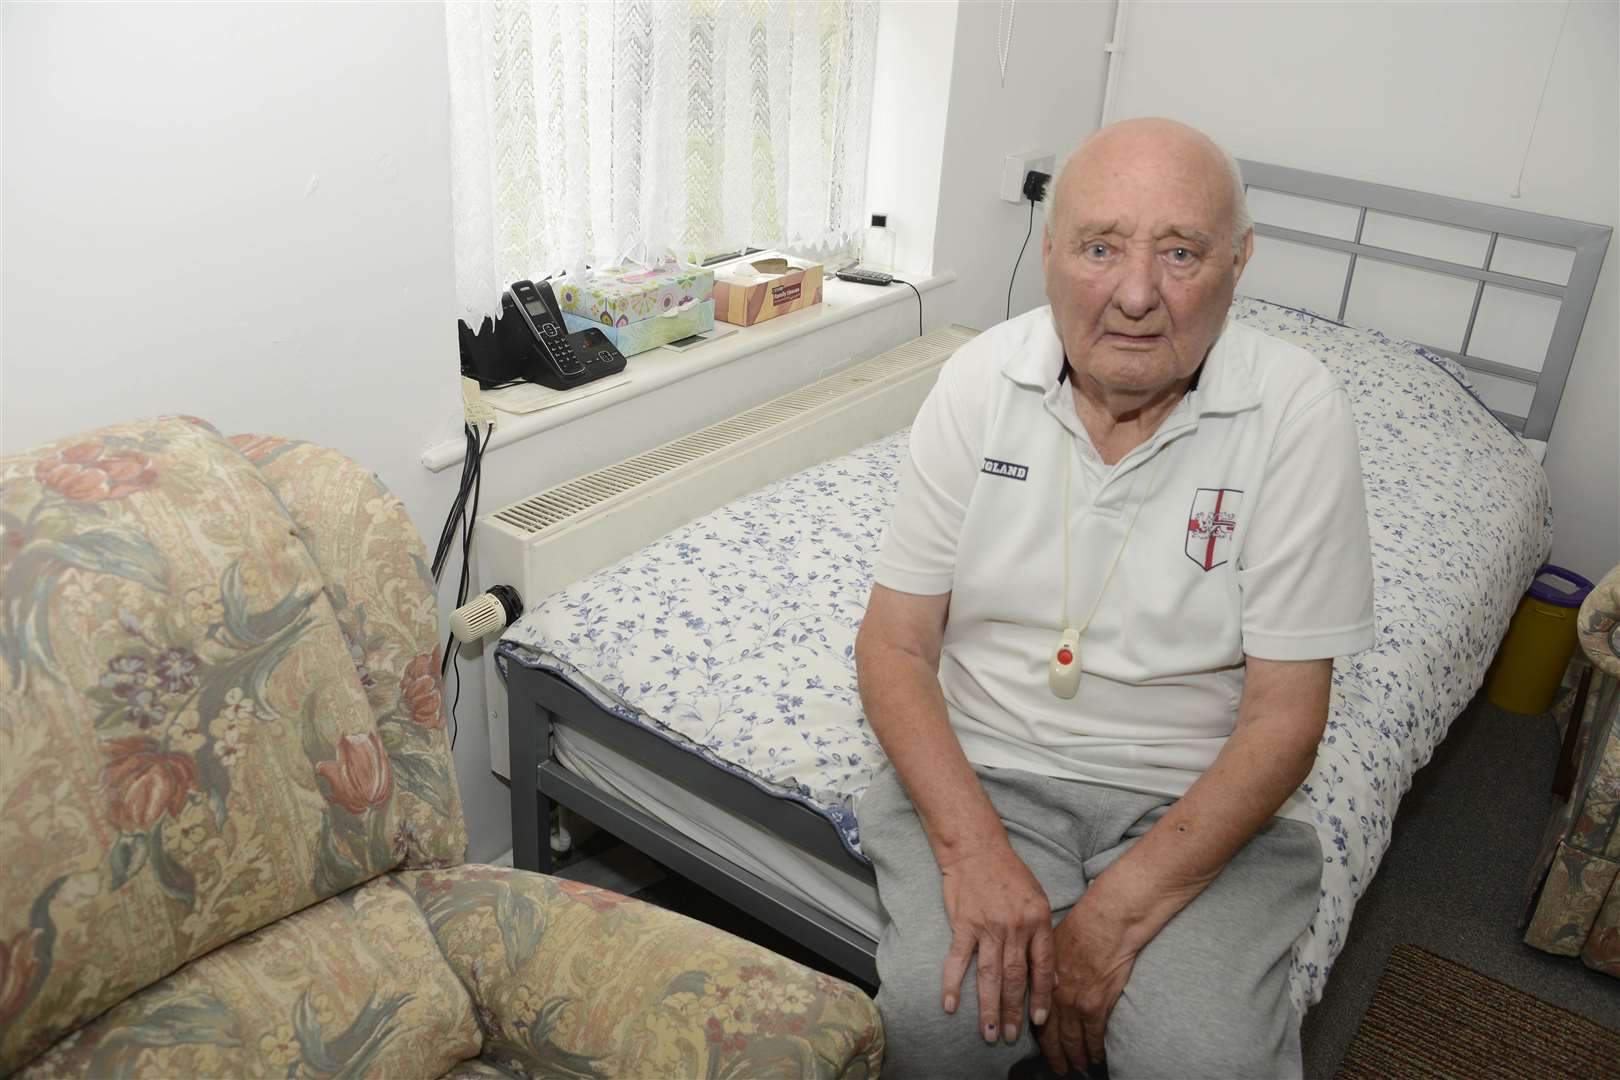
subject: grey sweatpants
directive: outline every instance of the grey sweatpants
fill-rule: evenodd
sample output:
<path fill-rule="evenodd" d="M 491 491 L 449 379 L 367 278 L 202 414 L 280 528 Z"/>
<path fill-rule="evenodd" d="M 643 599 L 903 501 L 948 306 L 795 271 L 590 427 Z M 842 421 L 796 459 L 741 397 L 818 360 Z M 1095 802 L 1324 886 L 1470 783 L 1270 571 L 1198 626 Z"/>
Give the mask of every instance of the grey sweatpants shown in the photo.
<path fill-rule="evenodd" d="M 1131 976 L 1107 1023 L 1105 1042 L 1110 1080 L 1156 1077 L 1299 1077 L 1302 1071 L 1298 1018 L 1288 995 L 1290 948 L 1317 911 L 1322 853 L 1312 827 L 1275 817 L 1247 843 L 1205 890 L 1170 921 L 1137 957 Z M 877 1002 L 886 1030 L 885 1079 L 962 1077 L 977 1080 L 1003 1077 L 1017 1061 L 1040 1053 L 1029 1027 L 1027 999 L 1018 1041 L 988 1045 L 980 1035 L 974 967 L 970 964 L 955 1014 L 946 1015 L 940 1005 L 943 962 L 952 937 L 943 906 L 941 876 L 917 813 L 891 766 L 876 777 L 858 806 L 862 846 L 874 863 L 884 922 L 877 955 L 880 990 Z M 1057 923 L 1092 881 L 1152 826 L 1173 800 L 1013 770 L 978 768 L 979 779 L 1005 824 L 1014 850 L 1043 885 Z"/>

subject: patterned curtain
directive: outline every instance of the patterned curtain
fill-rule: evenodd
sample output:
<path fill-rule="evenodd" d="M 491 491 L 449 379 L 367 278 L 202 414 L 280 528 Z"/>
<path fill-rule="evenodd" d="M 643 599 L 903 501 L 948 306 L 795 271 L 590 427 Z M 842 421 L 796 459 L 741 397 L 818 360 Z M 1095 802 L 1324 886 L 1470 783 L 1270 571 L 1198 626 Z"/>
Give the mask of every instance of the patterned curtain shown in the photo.
<path fill-rule="evenodd" d="M 688 259 L 753 245 L 826 256 L 858 247 L 861 231 L 878 10 L 875 0 L 532 0 L 521 2 L 448 4 L 456 268 L 462 318 L 472 325 L 498 310 L 499 293 L 510 281 L 629 258 L 653 260 L 670 250 Z"/>

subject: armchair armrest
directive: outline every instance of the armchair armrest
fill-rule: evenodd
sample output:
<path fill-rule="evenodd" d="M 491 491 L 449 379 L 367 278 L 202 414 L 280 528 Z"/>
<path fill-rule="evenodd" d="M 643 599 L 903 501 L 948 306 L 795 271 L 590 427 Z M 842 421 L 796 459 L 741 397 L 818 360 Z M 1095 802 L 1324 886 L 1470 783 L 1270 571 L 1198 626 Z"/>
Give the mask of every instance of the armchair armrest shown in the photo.
<path fill-rule="evenodd" d="M 420 907 L 450 964 L 469 991 L 485 1035 L 484 1058 L 506 1069 L 532 1075 L 872 1077 L 879 1071 L 884 1040 L 876 1007 L 860 990 L 714 928 L 612 892 L 534 873 L 484 866 L 397 873 Z"/>

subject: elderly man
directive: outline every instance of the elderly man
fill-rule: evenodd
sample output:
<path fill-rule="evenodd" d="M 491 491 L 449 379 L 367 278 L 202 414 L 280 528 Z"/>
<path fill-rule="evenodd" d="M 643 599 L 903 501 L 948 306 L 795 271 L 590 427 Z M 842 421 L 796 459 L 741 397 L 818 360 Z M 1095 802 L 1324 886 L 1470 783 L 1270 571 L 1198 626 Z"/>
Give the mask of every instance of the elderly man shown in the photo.
<path fill-rule="evenodd" d="M 1068 159 L 1055 185 L 1042 255 L 1050 305 L 984 332 L 947 364 L 911 431 L 910 456 L 856 651 L 863 703 L 890 760 L 859 806 L 863 845 L 873 860 L 886 921 L 878 955 L 890 1077 L 997 1076 L 1038 1048 L 1058 1074 L 1107 1058 L 1110 1077 L 1298 1075 L 1300 1025 L 1287 992 L 1291 947 L 1317 910 L 1321 853 L 1302 792 L 1327 716 L 1332 658 L 1373 644 L 1371 562 L 1355 434 L 1345 392 L 1310 354 L 1226 319 L 1253 242 L 1236 163 L 1202 134 L 1169 120 L 1134 120 L 1100 130 Z"/>

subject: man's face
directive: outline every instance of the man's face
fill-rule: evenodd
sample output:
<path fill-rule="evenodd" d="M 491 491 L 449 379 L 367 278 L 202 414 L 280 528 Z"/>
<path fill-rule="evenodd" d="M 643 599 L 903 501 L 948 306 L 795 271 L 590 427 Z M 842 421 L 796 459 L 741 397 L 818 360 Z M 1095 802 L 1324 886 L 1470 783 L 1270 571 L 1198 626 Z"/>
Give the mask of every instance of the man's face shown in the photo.
<path fill-rule="evenodd" d="M 1217 160 L 1203 148 L 1180 137 L 1161 133 L 1098 139 L 1067 171 L 1059 216 L 1046 230 L 1043 257 L 1048 299 L 1069 361 L 1078 376 L 1088 376 L 1108 392 L 1147 396 L 1194 373 L 1220 332 L 1238 279 L 1252 249 L 1252 234 L 1233 252 L 1230 181 Z"/>

